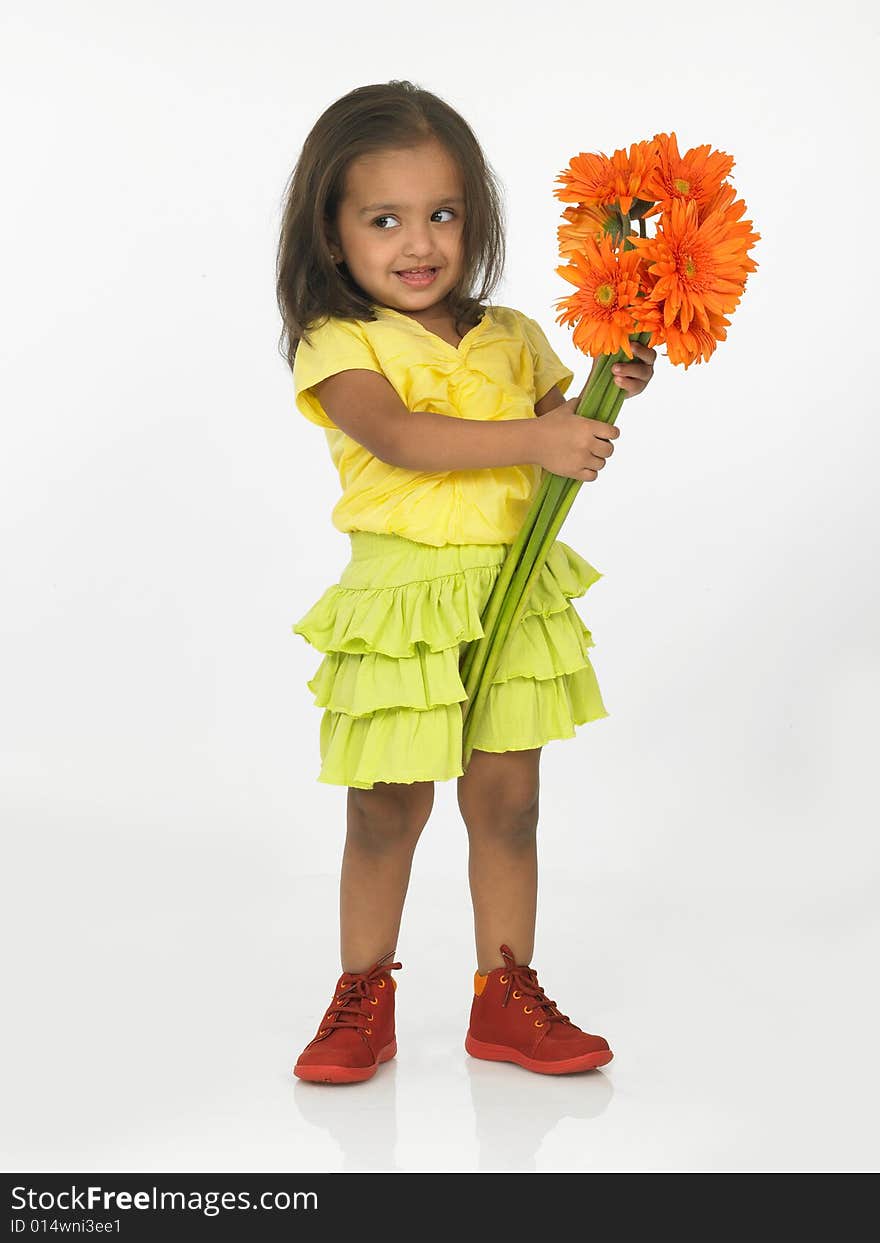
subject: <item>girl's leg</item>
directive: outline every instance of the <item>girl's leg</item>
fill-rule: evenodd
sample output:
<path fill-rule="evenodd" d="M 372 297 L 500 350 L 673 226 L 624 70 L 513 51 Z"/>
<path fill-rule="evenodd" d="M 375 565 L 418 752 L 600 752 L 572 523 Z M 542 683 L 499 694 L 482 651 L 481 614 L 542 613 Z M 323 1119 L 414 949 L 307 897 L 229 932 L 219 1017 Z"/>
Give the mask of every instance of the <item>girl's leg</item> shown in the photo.
<path fill-rule="evenodd" d="M 474 906 L 478 969 L 485 979 L 474 979 L 474 993 L 465 1047 L 470 1056 L 493 1061 L 507 1061 L 541 1074 L 566 1074 L 606 1065 L 613 1056 L 607 1040 L 572 1023 L 545 994 L 530 963 L 533 951 L 537 887 L 536 830 L 538 815 L 538 765 L 540 748 L 498 754 L 473 751 L 468 771 L 459 780 L 459 800 L 470 838 L 470 879 Z M 499 949 L 502 943 L 512 951 L 506 962 Z"/>
<path fill-rule="evenodd" d="M 341 957 L 343 972 L 365 972 L 383 956 L 395 950 L 415 846 L 432 810 L 434 795 L 434 782 L 394 783 L 377 783 L 369 790 L 348 787 L 347 832 L 341 871 L 340 898 Z"/>
<path fill-rule="evenodd" d="M 537 895 L 537 853 L 536 836 L 539 808 L 539 765 L 541 748 L 492 754 L 474 749 L 466 774 L 458 778 L 458 802 L 469 834 L 469 877 L 474 913 L 478 970 L 485 973 L 505 964 L 498 947 L 505 942 L 512 950 L 518 963 L 529 964 L 534 948 Z"/>

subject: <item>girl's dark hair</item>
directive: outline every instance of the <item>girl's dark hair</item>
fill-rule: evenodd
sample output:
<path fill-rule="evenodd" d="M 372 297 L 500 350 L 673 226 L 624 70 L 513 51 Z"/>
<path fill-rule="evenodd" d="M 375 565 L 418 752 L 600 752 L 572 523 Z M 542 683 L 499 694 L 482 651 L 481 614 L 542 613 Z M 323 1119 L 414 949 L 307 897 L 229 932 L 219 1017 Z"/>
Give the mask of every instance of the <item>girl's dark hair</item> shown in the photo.
<path fill-rule="evenodd" d="M 330 105 L 311 128 L 286 188 L 276 267 L 276 293 L 284 327 L 278 346 L 292 368 L 299 339 L 308 339 L 308 329 L 325 316 L 372 321 L 376 318 L 371 301 L 342 264 L 339 269 L 332 260 L 324 228 L 326 221 L 334 224 L 348 164 L 357 157 L 390 149 L 416 146 L 432 138 L 440 141 L 458 165 L 464 185 L 465 209 L 462 275 L 446 299 L 457 325 L 467 323 L 501 278 L 505 258 L 502 192 L 471 128 L 455 110 L 436 95 L 403 79 L 356 88 Z"/>

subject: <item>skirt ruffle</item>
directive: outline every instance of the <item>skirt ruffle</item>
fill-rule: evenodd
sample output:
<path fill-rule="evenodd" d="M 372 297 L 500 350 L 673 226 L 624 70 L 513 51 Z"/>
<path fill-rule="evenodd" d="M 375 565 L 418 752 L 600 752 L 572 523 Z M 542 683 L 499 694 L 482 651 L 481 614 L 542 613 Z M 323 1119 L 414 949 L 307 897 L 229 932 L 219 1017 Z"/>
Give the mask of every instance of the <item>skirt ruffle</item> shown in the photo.
<path fill-rule="evenodd" d="M 308 685 L 323 713 L 320 730 L 321 782 L 368 789 L 377 782 L 443 781 L 462 775 L 462 703 L 468 698 L 459 671 L 469 643 L 484 634 L 480 620 L 510 545 L 424 545 L 400 536 L 352 531 L 352 558 L 340 577 L 291 629 L 325 655 Z M 589 631 L 571 603 L 603 575 L 570 547 L 557 539 L 531 593 L 525 613 L 510 640 L 495 675 L 474 742 L 475 749 L 498 752 L 539 747 L 552 740 L 573 738 L 576 726 L 607 715 L 587 649 L 595 645 Z"/>

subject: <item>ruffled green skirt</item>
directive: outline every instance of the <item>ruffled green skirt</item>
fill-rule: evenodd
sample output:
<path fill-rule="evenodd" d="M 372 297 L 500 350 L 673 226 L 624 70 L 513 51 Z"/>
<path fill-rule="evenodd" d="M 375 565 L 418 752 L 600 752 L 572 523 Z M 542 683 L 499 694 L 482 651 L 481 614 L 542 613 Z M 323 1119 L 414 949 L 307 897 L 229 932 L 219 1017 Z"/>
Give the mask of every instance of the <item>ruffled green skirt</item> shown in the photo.
<path fill-rule="evenodd" d="M 481 618 L 510 544 L 429 546 L 395 534 L 351 531 L 351 558 L 341 576 L 291 628 L 324 656 L 308 685 L 321 709 L 319 782 L 368 789 L 376 782 L 444 781 L 462 775 L 462 703 L 468 698 L 459 672 L 469 643 L 483 635 Z M 570 602 L 603 575 L 566 544 L 557 540 L 531 593 L 525 613 L 509 641 L 493 681 L 473 748 L 493 752 L 537 748 L 550 740 L 574 737 L 575 726 L 608 716 L 588 654 L 593 638 Z"/>

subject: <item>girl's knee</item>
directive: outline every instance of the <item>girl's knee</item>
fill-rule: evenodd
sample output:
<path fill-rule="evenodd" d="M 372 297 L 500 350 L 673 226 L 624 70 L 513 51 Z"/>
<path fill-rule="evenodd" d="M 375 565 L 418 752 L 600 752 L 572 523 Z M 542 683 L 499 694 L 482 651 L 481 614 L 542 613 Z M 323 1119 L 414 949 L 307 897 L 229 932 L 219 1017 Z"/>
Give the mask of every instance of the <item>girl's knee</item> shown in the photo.
<path fill-rule="evenodd" d="M 503 808 L 485 809 L 480 813 L 466 816 L 465 822 L 470 842 L 487 843 L 491 841 L 493 845 L 515 853 L 533 849 L 536 840 L 538 823 L 538 807 L 536 803 L 528 807 L 506 812 Z"/>
<path fill-rule="evenodd" d="M 473 764 L 458 784 L 458 803 L 469 833 L 490 832 L 521 840 L 533 837 L 537 829 L 539 809 L 539 774 L 536 753 L 503 753 L 497 756 L 474 751 L 474 756 L 479 756 L 477 766 Z"/>
<path fill-rule="evenodd" d="M 434 782 L 396 783 L 377 783 L 369 790 L 350 787 L 348 794 L 348 835 L 357 839 L 360 844 L 371 849 L 385 849 L 411 841 L 415 843 L 430 817 L 434 798 Z"/>
<path fill-rule="evenodd" d="M 537 786 L 524 783 L 504 790 L 499 789 L 486 796 L 467 794 L 459 799 L 460 808 L 470 838 L 484 839 L 490 837 L 496 842 L 513 849 L 525 849 L 533 845 L 537 831 L 539 815 L 539 800 Z"/>

